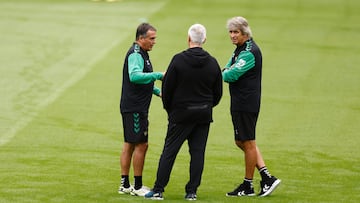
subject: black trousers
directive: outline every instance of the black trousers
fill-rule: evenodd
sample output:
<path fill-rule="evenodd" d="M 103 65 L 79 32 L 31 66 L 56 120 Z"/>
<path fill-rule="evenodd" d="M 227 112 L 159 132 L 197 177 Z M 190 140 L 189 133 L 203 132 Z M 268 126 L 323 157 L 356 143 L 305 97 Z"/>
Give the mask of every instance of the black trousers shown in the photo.
<path fill-rule="evenodd" d="M 155 192 L 164 192 L 164 188 L 165 188 L 169 181 L 170 176 L 176 157 L 181 147 L 185 140 L 187 140 L 189 149 L 190 157 L 190 179 L 185 187 L 185 193 L 196 193 L 197 189 L 201 182 L 201 178 L 204 166 L 204 162 L 205 150 L 209 131 L 210 123 L 200 124 L 179 124 L 169 123 L 167 133 L 163 150 L 160 158 L 157 172 L 157 176 L 153 190 Z"/>

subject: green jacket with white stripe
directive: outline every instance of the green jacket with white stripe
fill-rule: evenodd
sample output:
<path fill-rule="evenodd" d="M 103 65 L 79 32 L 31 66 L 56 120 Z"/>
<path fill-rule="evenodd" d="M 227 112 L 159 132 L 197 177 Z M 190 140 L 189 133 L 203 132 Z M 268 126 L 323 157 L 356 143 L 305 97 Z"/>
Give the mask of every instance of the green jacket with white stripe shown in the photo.
<path fill-rule="evenodd" d="M 148 112 L 152 96 L 152 94 L 160 95 L 160 89 L 154 86 L 154 81 L 162 79 L 163 74 L 159 72 L 153 72 L 153 68 L 149 58 L 148 52 L 141 49 L 141 47 L 135 42 L 130 48 L 125 58 L 123 69 L 123 74 L 122 89 L 120 103 L 120 109 L 121 113 L 138 112 Z"/>
<path fill-rule="evenodd" d="M 260 108 L 261 96 L 261 89 L 262 67 L 262 56 L 261 52 L 259 48 L 252 38 L 251 38 L 242 45 L 237 47 L 234 51 L 231 57 L 225 67 L 222 73 L 223 79 L 225 82 L 229 83 L 229 88 L 231 99 L 231 111 L 259 112 Z"/>

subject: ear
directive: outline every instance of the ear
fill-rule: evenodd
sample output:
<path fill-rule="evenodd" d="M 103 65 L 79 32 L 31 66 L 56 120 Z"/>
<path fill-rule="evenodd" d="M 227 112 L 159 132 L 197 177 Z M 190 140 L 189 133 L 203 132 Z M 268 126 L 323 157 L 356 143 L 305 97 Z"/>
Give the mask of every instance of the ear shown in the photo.
<path fill-rule="evenodd" d="M 206 41 L 206 38 L 205 38 L 202 43 L 203 45 Z"/>

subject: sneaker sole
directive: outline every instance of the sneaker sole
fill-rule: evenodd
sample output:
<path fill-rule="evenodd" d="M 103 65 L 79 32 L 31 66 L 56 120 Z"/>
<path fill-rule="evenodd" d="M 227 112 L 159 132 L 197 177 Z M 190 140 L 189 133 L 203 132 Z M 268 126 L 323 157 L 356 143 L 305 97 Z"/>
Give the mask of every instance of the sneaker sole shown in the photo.
<path fill-rule="evenodd" d="M 123 195 L 129 195 L 131 193 L 129 192 L 130 193 L 122 192 L 118 192 L 118 194 Z"/>
<path fill-rule="evenodd" d="M 131 191 L 118 191 L 118 194 L 125 195 L 131 194 Z"/>
<path fill-rule="evenodd" d="M 130 192 L 130 195 L 135 196 L 140 196 L 144 197 L 146 193 L 142 194 L 141 194 L 134 192 Z"/>
<path fill-rule="evenodd" d="M 255 196 L 255 193 L 251 194 L 239 195 L 230 195 L 226 194 L 227 197 L 246 197 L 246 196 L 250 197 Z"/>
<path fill-rule="evenodd" d="M 135 196 L 140 196 L 144 197 L 149 191 L 150 193 L 150 189 L 148 187 L 144 186 L 142 186 L 142 188 L 138 190 L 134 190 L 136 189 L 134 188 L 130 191 L 130 195 Z"/>
<path fill-rule="evenodd" d="M 279 179 L 277 179 L 272 185 L 269 189 L 269 190 L 264 193 L 265 194 L 260 195 L 260 197 L 264 197 L 270 195 L 277 187 L 280 183 L 282 181 Z"/>
<path fill-rule="evenodd" d="M 164 198 L 154 197 L 145 197 L 145 199 L 158 200 L 164 200 Z"/>

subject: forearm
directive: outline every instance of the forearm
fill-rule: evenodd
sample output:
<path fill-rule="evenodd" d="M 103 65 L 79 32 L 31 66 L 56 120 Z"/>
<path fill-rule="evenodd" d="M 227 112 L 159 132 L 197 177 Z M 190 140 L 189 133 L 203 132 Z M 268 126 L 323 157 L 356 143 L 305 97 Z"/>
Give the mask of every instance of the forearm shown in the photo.
<path fill-rule="evenodd" d="M 230 66 L 229 62 L 222 72 L 223 80 L 226 82 L 234 82 L 237 80 L 244 74 L 249 70 L 255 66 L 255 60 L 254 55 L 250 52 L 241 52 L 237 60 L 234 64 Z"/>
<path fill-rule="evenodd" d="M 129 75 L 130 81 L 137 84 L 148 84 L 155 81 L 156 80 L 161 80 L 163 75 L 161 72 L 142 72 L 139 71 L 135 72 L 131 72 Z"/>

